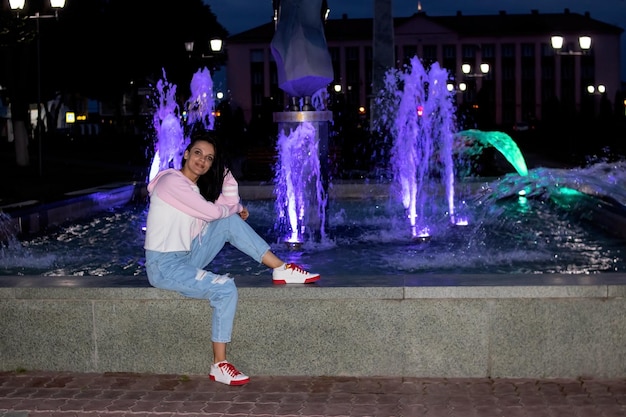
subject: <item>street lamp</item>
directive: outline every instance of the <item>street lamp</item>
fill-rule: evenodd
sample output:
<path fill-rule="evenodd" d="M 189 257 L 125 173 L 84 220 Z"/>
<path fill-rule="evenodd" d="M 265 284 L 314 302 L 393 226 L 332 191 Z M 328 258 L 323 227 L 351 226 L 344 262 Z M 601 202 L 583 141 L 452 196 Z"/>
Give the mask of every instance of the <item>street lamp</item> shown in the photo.
<path fill-rule="evenodd" d="M 216 38 L 209 40 L 209 42 L 210 48 L 213 53 L 217 53 L 222 51 L 223 43 L 222 39 Z"/>
<path fill-rule="evenodd" d="M 606 89 L 605 85 L 601 84 L 600 84 L 596 86 L 592 85 L 588 85 L 587 88 L 587 92 L 592 95 L 601 95 L 605 93 Z"/>
<path fill-rule="evenodd" d="M 213 38 L 208 42 L 210 50 L 214 54 L 221 52 L 223 48 L 223 43 L 222 39 L 218 38 Z M 189 55 L 190 59 L 193 52 L 195 43 L 196 42 L 190 41 L 185 42 L 185 49 Z M 202 54 L 200 58 L 211 58 L 215 55 L 206 55 Z"/>
<path fill-rule="evenodd" d="M 490 65 L 487 63 L 481 63 L 479 67 L 480 69 L 480 73 L 472 73 L 472 68 L 470 64 L 466 63 L 465 63 L 461 65 L 461 70 L 466 77 L 474 78 L 483 77 L 489 73 L 490 69 Z"/>
<path fill-rule="evenodd" d="M 58 10 L 63 8 L 65 5 L 65 0 L 50 0 L 50 4 L 54 11 L 54 15 L 44 15 L 37 12 L 33 15 L 26 16 L 29 19 L 36 19 L 37 59 L 37 122 L 38 148 L 38 153 L 39 175 L 43 176 L 42 165 L 42 146 L 43 144 L 42 135 L 41 92 L 41 52 L 40 19 L 47 18 L 58 18 Z M 9 0 L 9 3 L 12 10 L 22 10 L 25 4 L 25 0 Z"/>
<path fill-rule="evenodd" d="M 561 50 L 564 44 L 564 37 L 559 35 L 555 35 L 551 37 L 551 45 L 552 47 L 558 55 L 584 55 L 590 50 L 592 41 L 590 36 L 579 36 L 578 40 L 580 51 L 574 51 L 569 49 L 564 51 Z"/>
<path fill-rule="evenodd" d="M 467 89 L 467 84 L 463 82 L 462 82 L 455 86 L 456 85 L 452 82 L 448 82 L 446 86 L 448 91 L 451 92 L 456 91 L 457 94 L 465 92 Z"/>

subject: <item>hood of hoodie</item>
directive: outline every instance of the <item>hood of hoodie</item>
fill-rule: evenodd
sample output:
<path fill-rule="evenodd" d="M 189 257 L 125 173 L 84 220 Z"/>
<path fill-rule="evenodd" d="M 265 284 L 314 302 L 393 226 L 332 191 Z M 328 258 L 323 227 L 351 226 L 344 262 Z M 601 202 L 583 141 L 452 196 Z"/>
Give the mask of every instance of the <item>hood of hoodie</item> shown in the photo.
<path fill-rule="evenodd" d="M 178 175 L 184 176 L 184 174 L 178 170 L 173 168 L 168 168 L 157 173 L 157 175 L 151 180 L 147 186 L 147 190 L 150 194 L 154 189 L 159 180 L 165 175 L 169 174 L 174 173 Z"/>

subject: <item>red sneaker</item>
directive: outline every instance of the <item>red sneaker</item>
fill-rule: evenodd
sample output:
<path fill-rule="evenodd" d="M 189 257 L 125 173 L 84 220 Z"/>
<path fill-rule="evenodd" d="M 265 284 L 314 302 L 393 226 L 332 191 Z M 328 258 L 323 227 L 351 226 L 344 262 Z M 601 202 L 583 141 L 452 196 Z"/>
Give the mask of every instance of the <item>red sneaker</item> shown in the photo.
<path fill-rule="evenodd" d="M 308 272 L 298 265 L 291 263 L 283 265 L 285 266 L 273 269 L 273 284 L 302 284 L 311 283 L 319 280 L 321 275 Z"/>
<path fill-rule="evenodd" d="M 209 376 L 211 380 L 222 383 L 228 385 L 242 385 L 246 384 L 250 382 L 250 378 L 236 369 L 233 365 L 226 361 L 222 361 L 211 365 Z"/>

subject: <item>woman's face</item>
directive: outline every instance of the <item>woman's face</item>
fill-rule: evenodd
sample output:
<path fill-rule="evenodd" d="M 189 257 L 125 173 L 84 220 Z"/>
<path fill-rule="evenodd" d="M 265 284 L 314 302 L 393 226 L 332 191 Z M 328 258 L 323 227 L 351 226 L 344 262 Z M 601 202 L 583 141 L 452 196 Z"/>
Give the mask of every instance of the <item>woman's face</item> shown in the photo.
<path fill-rule="evenodd" d="M 194 143 L 188 151 L 185 151 L 184 158 L 186 161 L 182 170 L 183 174 L 193 181 L 196 182 L 200 176 L 208 172 L 212 164 L 215 157 L 215 150 L 213 145 L 205 141 L 201 140 Z"/>

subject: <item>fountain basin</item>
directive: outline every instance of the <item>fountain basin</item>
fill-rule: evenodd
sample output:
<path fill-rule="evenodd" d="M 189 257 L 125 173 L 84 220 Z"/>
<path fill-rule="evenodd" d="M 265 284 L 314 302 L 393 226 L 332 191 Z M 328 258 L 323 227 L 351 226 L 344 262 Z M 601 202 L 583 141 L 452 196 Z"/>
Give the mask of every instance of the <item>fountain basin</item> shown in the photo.
<path fill-rule="evenodd" d="M 325 276 L 340 273 L 350 275 L 385 275 L 391 278 L 396 275 L 425 273 L 470 274 L 489 273 L 520 275 L 526 274 L 563 273 L 582 274 L 626 271 L 626 257 L 623 251 L 623 240 L 626 235 L 626 214 L 619 204 L 600 200 L 594 197 L 575 196 L 583 205 L 574 212 L 573 207 L 580 204 L 564 200 L 558 203 L 567 205 L 564 214 L 553 214 L 545 202 L 506 200 L 478 218 L 473 219 L 469 226 L 454 226 L 442 218 L 428 241 L 418 242 L 413 239 L 401 213 L 389 198 L 390 189 L 387 184 L 338 184 L 332 187 L 329 216 L 331 239 L 320 243 L 306 242 L 295 251 L 285 247 L 284 240 L 273 229 L 272 200 L 253 200 L 248 192 L 254 188 L 257 198 L 271 192 L 271 187 L 242 187 L 241 193 L 251 214 L 248 221 L 272 246 L 273 250 L 288 262 L 296 262 Z M 91 218 L 70 223 L 44 236 L 39 236 L 4 249 L 0 261 L 0 275 L 93 276 L 144 275 L 142 246 L 146 212 L 145 199 L 140 198 L 136 204 L 128 204 L 122 208 L 106 210 Z M 267 269 L 228 246 L 211 265 L 212 271 L 237 276 L 266 274 Z M 127 186 L 111 193 L 129 196 Z M 346 197 L 352 195 L 364 195 L 372 193 L 367 200 Z M 65 214 L 84 214 L 82 210 L 66 210 Z M 143 196 L 144 187 L 140 187 L 136 194 Z M 93 205 L 94 210 L 102 210 L 101 206 Z"/>
<path fill-rule="evenodd" d="M 341 263 L 331 262 L 323 273 L 321 282 L 310 285 L 273 286 L 268 271 L 254 269 L 249 273 L 236 273 L 240 300 L 229 357 L 250 375 L 465 377 L 572 378 L 580 376 L 603 378 L 626 378 L 626 347 L 620 339 L 626 328 L 626 278 L 624 272 L 587 274 L 453 273 L 357 273 Z M 29 369 L 86 372 L 133 372 L 199 374 L 208 373 L 211 309 L 205 301 L 190 299 L 150 286 L 140 269 L 129 275 L 83 276 L 0 276 L 0 328 L 0 370 Z M 344 188 L 349 194 L 359 188 L 352 183 Z M 122 243 L 105 248 L 108 255 Z M 385 186 L 373 187 L 385 197 Z M 248 197 L 245 185 L 241 194 Z M 342 187 L 332 187 L 337 194 Z M 372 186 L 364 183 L 362 190 Z"/>
<path fill-rule="evenodd" d="M 50 203 L 40 204 L 36 199 L 4 206 L 0 206 L 0 212 L 5 212 L 11 217 L 11 223 L 5 226 L 17 234 L 24 235 L 35 234 L 71 221 L 92 216 L 96 213 L 108 210 L 125 205 L 142 194 L 143 185 L 135 182 L 128 183 L 112 183 L 67 193 L 58 200 Z M 4 240 L 0 233 L 0 241 Z"/>

